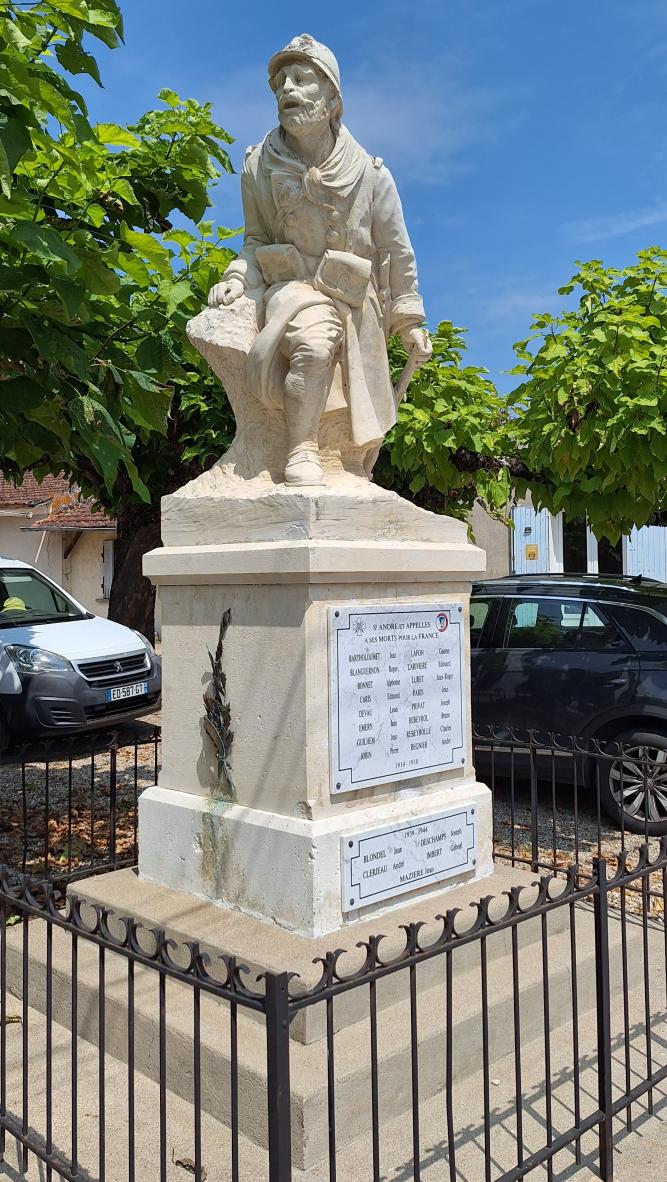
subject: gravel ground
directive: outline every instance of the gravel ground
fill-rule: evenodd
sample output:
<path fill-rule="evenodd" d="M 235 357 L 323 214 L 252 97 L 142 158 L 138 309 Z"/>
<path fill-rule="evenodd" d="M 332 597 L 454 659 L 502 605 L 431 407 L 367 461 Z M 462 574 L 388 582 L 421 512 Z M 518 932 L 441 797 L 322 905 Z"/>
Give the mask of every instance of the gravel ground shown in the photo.
<path fill-rule="evenodd" d="M 157 715 L 122 728 L 117 735 L 115 794 L 113 790 L 113 755 L 109 748 L 111 733 L 101 732 L 95 736 L 95 754 L 90 754 L 91 735 L 81 736 L 67 742 L 36 743 L 26 750 L 7 752 L 0 763 L 0 862 L 33 874 L 83 873 L 106 864 L 133 863 L 136 843 L 136 802 L 142 790 L 155 782 L 159 748 L 152 739 L 160 719 Z"/>
<path fill-rule="evenodd" d="M 635 864 L 645 836 L 621 831 L 614 821 L 602 813 L 598 816 L 595 793 L 580 788 L 576 802 L 572 787 L 559 785 L 556 790 L 556 809 L 554 813 L 551 786 L 541 782 L 538 789 L 538 820 L 537 831 L 540 867 L 542 874 L 551 870 L 561 872 L 573 863 L 577 863 L 585 874 L 593 872 L 593 858 L 601 856 L 609 862 L 608 875 L 612 876 L 617 866 L 617 859 L 622 846 L 628 851 L 629 865 Z M 532 825 L 530 787 L 526 781 L 516 783 L 513 792 L 508 782 L 500 781 L 494 786 L 494 842 L 496 853 L 517 865 L 530 867 L 532 860 Z M 651 915 L 665 914 L 661 872 L 651 876 Z M 652 837 L 648 842 L 651 859 L 659 854 L 660 840 Z M 628 901 L 629 910 L 641 910 L 641 896 Z"/>

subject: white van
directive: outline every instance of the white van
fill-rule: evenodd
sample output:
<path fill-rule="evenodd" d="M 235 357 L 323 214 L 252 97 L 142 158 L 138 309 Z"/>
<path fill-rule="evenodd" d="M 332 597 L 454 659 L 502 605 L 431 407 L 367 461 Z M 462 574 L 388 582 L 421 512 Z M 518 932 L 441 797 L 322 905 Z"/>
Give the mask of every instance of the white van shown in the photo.
<path fill-rule="evenodd" d="M 118 723 L 153 712 L 160 704 L 161 664 L 150 643 L 137 631 L 94 615 L 43 574 L 24 562 L 0 556 L 0 749 L 29 735 L 41 736 L 81 732 Z"/>

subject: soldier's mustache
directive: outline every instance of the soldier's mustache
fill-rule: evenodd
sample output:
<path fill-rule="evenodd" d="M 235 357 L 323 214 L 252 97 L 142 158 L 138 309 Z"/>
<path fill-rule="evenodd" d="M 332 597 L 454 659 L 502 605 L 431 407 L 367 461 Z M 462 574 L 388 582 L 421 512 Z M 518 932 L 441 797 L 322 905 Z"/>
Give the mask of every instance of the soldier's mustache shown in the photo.
<path fill-rule="evenodd" d="M 303 96 L 289 95 L 291 96 L 284 96 L 279 102 L 279 110 L 281 114 L 289 115 L 301 119 L 307 119 L 310 117 L 321 117 L 324 113 L 326 109 L 326 103 L 321 99 L 314 100 Z"/>

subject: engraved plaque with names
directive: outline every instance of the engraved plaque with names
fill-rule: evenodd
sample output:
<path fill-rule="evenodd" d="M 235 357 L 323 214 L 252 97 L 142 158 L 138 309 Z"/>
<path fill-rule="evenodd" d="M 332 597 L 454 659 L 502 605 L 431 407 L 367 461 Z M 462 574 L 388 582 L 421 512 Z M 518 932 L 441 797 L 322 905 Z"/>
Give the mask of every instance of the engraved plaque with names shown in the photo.
<path fill-rule="evenodd" d="M 461 806 L 450 811 L 420 818 L 394 826 L 370 830 L 341 839 L 342 861 L 342 910 L 346 912 L 376 903 L 475 869 L 477 861 L 477 827 L 475 806 Z"/>
<path fill-rule="evenodd" d="M 462 767 L 465 761 L 464 617 L 460 603 L 391 605 L 354 604 L 330 610 L 330 719 L 331 791 L 336 794 Z"/>

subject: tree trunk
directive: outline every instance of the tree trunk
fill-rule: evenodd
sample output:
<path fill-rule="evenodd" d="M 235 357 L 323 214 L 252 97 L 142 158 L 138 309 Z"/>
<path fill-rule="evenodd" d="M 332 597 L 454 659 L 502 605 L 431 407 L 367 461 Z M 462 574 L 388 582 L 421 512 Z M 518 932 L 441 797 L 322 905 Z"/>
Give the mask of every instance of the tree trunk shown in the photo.
<path fill-rule="evenodd" d="M 153 644 L 155 635 L 154 613 L 155 603 L 155 589 L 151 583 L 142 573 L 142 558 L 145 553 L 161 545 L 160 526 L 160 503 L 156 505 L 142 505 L 130 504 L 120 509 L 117 515 L 118 528 L 115 549 L 115 563 L 109 603 L 109 618 L 139 631 Z"/>

